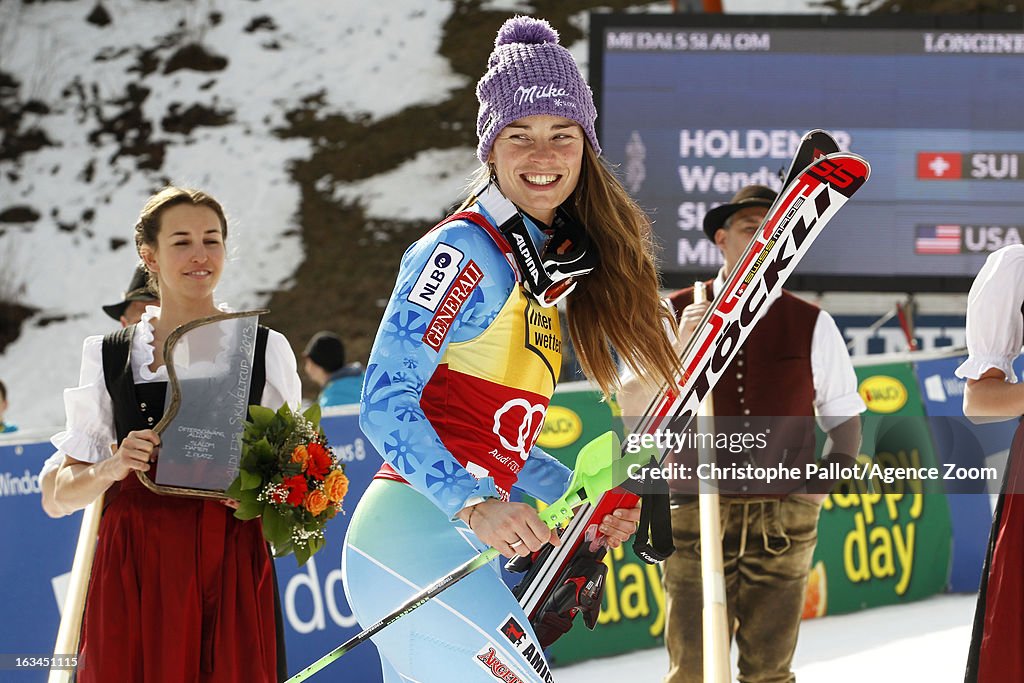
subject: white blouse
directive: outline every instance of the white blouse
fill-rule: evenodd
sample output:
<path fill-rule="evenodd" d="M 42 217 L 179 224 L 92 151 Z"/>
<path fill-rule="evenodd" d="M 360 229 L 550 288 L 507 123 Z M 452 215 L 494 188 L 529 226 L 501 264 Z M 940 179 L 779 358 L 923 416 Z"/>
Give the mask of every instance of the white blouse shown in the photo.
<path fill-rule="evenodd" d="M 84 340 L 79 383 L 77 387 L 65 389 L 64 398 L 67 423 L 65 429 L 51 438 L 51 442 L 57 449 L 56 459 L 58 463 L 67 455 L 79 461 L 95 463 L 111 456 L 110 445 L 116 441 L 112 400 L 106 389 L 102 360 L 102 336 L 90 336 Z M 286 402 L 295 410 L 299 408 L 301 397 L 301 387 L 294 353 L 284 336 L 271 329 L 268 336 L 265 358 L 266 379 L 261 405 L 276 410 Z M 133 337 L 130 358 L 131 369 L 136 383 L 166 382 L 168 378 L 166 366 L 161 366 L 154 372 L 149 369 L 154 360 L 152 319 L 159 316 L 160 307 L 150 306 L 143 315 Z"/>
<path fill-rule="evenodd" d="M 1020 353 L 1022 344 L 1022 319 L 1021 306 L 1024 301 L 1024 245 L 1011 245 L 993 252 L 975 278 L 969 293 L 966 318 L 966 336 L 969 358 L 955 370 L 957 376 L 964 379 L 978 379 L 989 369 L 995 368 L 1003 372 L 1008 383 L 1017 383 L 1017 378 L 1012 363 Z"/>

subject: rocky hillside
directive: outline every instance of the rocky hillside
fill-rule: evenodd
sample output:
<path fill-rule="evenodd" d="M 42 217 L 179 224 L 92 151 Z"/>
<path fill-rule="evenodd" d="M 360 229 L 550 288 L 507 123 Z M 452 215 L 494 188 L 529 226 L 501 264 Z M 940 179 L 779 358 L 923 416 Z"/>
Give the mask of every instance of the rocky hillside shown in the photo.
<path fill-rule="evenodd" d="M 220 298 L 236 307 L 267 305 L 272 311 L 265 322 L 285 333 L 298 351 L 317 329 L 334 329 L 348 339 L 351 357 L 365 360 L 404 247 L 454 204 L 475 164 L 475 83 L 482 71 L 498 25 L 516 12 L 547 17 L 581 61 L 586 61 L 585 32 L 592 3 L 579 0 L 391 0 L 385 3 L 330 2 L 77 0 L 36 2 L 0 2 L 0 376 L 11 390 L 10 418 L 24 427 L 50 426 L 63 420 L 59 388 L 76 383 L 80 339 L 112 327 L 98 307 L 116 300 L 136 259 L 131 227 L 146 196 L 166 183 L 201 186 L 222 200 L 231 215 L 229 242 L 233 262 L 219 289 Z M 600 8 L 668 12 L 668 4 L 605 0 Z"/>

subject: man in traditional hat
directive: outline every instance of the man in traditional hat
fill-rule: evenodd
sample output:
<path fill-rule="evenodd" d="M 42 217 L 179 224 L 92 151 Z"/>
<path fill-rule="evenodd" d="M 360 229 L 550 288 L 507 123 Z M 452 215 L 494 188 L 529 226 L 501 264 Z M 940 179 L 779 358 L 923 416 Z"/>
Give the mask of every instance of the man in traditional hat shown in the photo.
<path fill-rule="evenodd" d="M 103 311 L 111 318 L 120 322 L 121 326 L 125 327 L 139 322 L 148 305 L 159 306 L 159 299 L 147 286 L 147 270 L 140 264 L 134 270 L 129 285 L 120 302 L 102 306 Z M 41 489 L 41 505 L 48 516 L 56 518 L 71 513 L 58 506 L 53 497 L 56 474 L 62 459 L 55 453 L 45 461 L 38 477 Z"/>
<path fill-rule="evenodd" d="M 860 449 L 860 414 L 865 408 L 843 337 L 829 314 L 783 290 L 769 298 L 761 308 L 760 319 L 712 392 L 715 420 L 716 464 L 742 467 L 813 462 L 815 456 L 814 419 L 828 437 L 822 459 L 850 465 Z M 718 482 L 729 631 L 738 644 L 740 680 L 754 683 L 795 681 L 791 668 L 815 543 L 820 505 L 828 493 L 793 481 L 783 488 L 755 479 Z M 671 480 L 672 524 L 676 552 L 664 562 L 666 616 L 665 638 L 671 664 L 665 683 L 702 682 L 702 585 L 699 542 L 699 505 L 694 481 Z M 729 202 L 706 213 L 703 230 L 721 251 L 724 264 L 714 280 L 705 282 L 709 301 L 721 291 L 777 196 L 768 186 L 752 185 L 740 189 Z M 672 293 L 667 300 L 678 321 L 677 351 L 683 350 L 710 304 L 694 302 L 693 287 Z M 633 376 L 624 376 L 618 400 L 625 416 L 641 416 L 654 392 Z M 721 447 L 724 433 L 733 445 L 739 435 L 763 436 L 757 445 L 742 449 Z"/>
<path fill-rule="evenodd" d="M 120 322 L 123 328 L 138 322 L 148 305 L 159 305 L 159 299 L 149 288 L 147 282 L 147 270 L 140 264 L 134 272 L 128 288 L 125 292 L 121 301 L 114 304 L 105 305 L 101 308 L 108 316 Z"/>

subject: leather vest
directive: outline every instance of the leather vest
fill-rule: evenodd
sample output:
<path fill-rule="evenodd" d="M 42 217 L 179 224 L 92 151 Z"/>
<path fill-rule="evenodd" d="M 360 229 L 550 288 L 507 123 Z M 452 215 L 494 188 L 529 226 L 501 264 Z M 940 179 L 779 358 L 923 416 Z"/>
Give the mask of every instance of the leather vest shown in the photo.
<path fill-rule="evenodd" d="M 758 322 L 719 380 L 713 392 L 716 439 L 731 438 L 736 445 L 743 435 L 750 435 L 743 447 L 717 445 L 717 460 L 720 465 L 749 463 L 756 466 L 782 465 L 803 468 L 805 463 L 814 461 L 815 452 L 814 405 L 815 392 L 811 361 L 812 339 L 820 308 L 783 291 Z M 669 298 L 678 322 L 683 308 L 693 302 L 693 287 L 674 292 Z M 773 489 L 755 481 L 747 484 L 736 482 L 733 489 L 738 493 L 779 493 Z M 686 462 L 696 455 L 683 453 L 680 461 Z M 685 485 L 674 489 L 693 493 Z M 712 281 L 705 283 L 711 293 Z M 730 490 L 725 484 L 722 492 Z"/>

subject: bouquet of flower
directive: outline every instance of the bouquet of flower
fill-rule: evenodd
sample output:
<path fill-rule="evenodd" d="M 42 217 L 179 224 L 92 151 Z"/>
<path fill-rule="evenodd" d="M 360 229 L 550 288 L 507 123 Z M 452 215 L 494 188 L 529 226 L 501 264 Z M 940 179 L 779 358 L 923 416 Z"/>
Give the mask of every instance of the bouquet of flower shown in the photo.
<path fill-rule="evenodd" d="M 328 445 L 320 426 L 320 406 L 314 405 L 302 414 L 295 413 L 286 404 L 276 412 L 260 406 L 250 406 L 250 421 L 245 422 L 238 476 L 225 493 L 239 504 L 234 516 L 240 519 L 261 518 L 264 537 L 272 546 L 275 558 L 294 553 L 300 566 L 324 546 L 323 526 L 340 511 L 349 484 L 344 468 Z"/>

